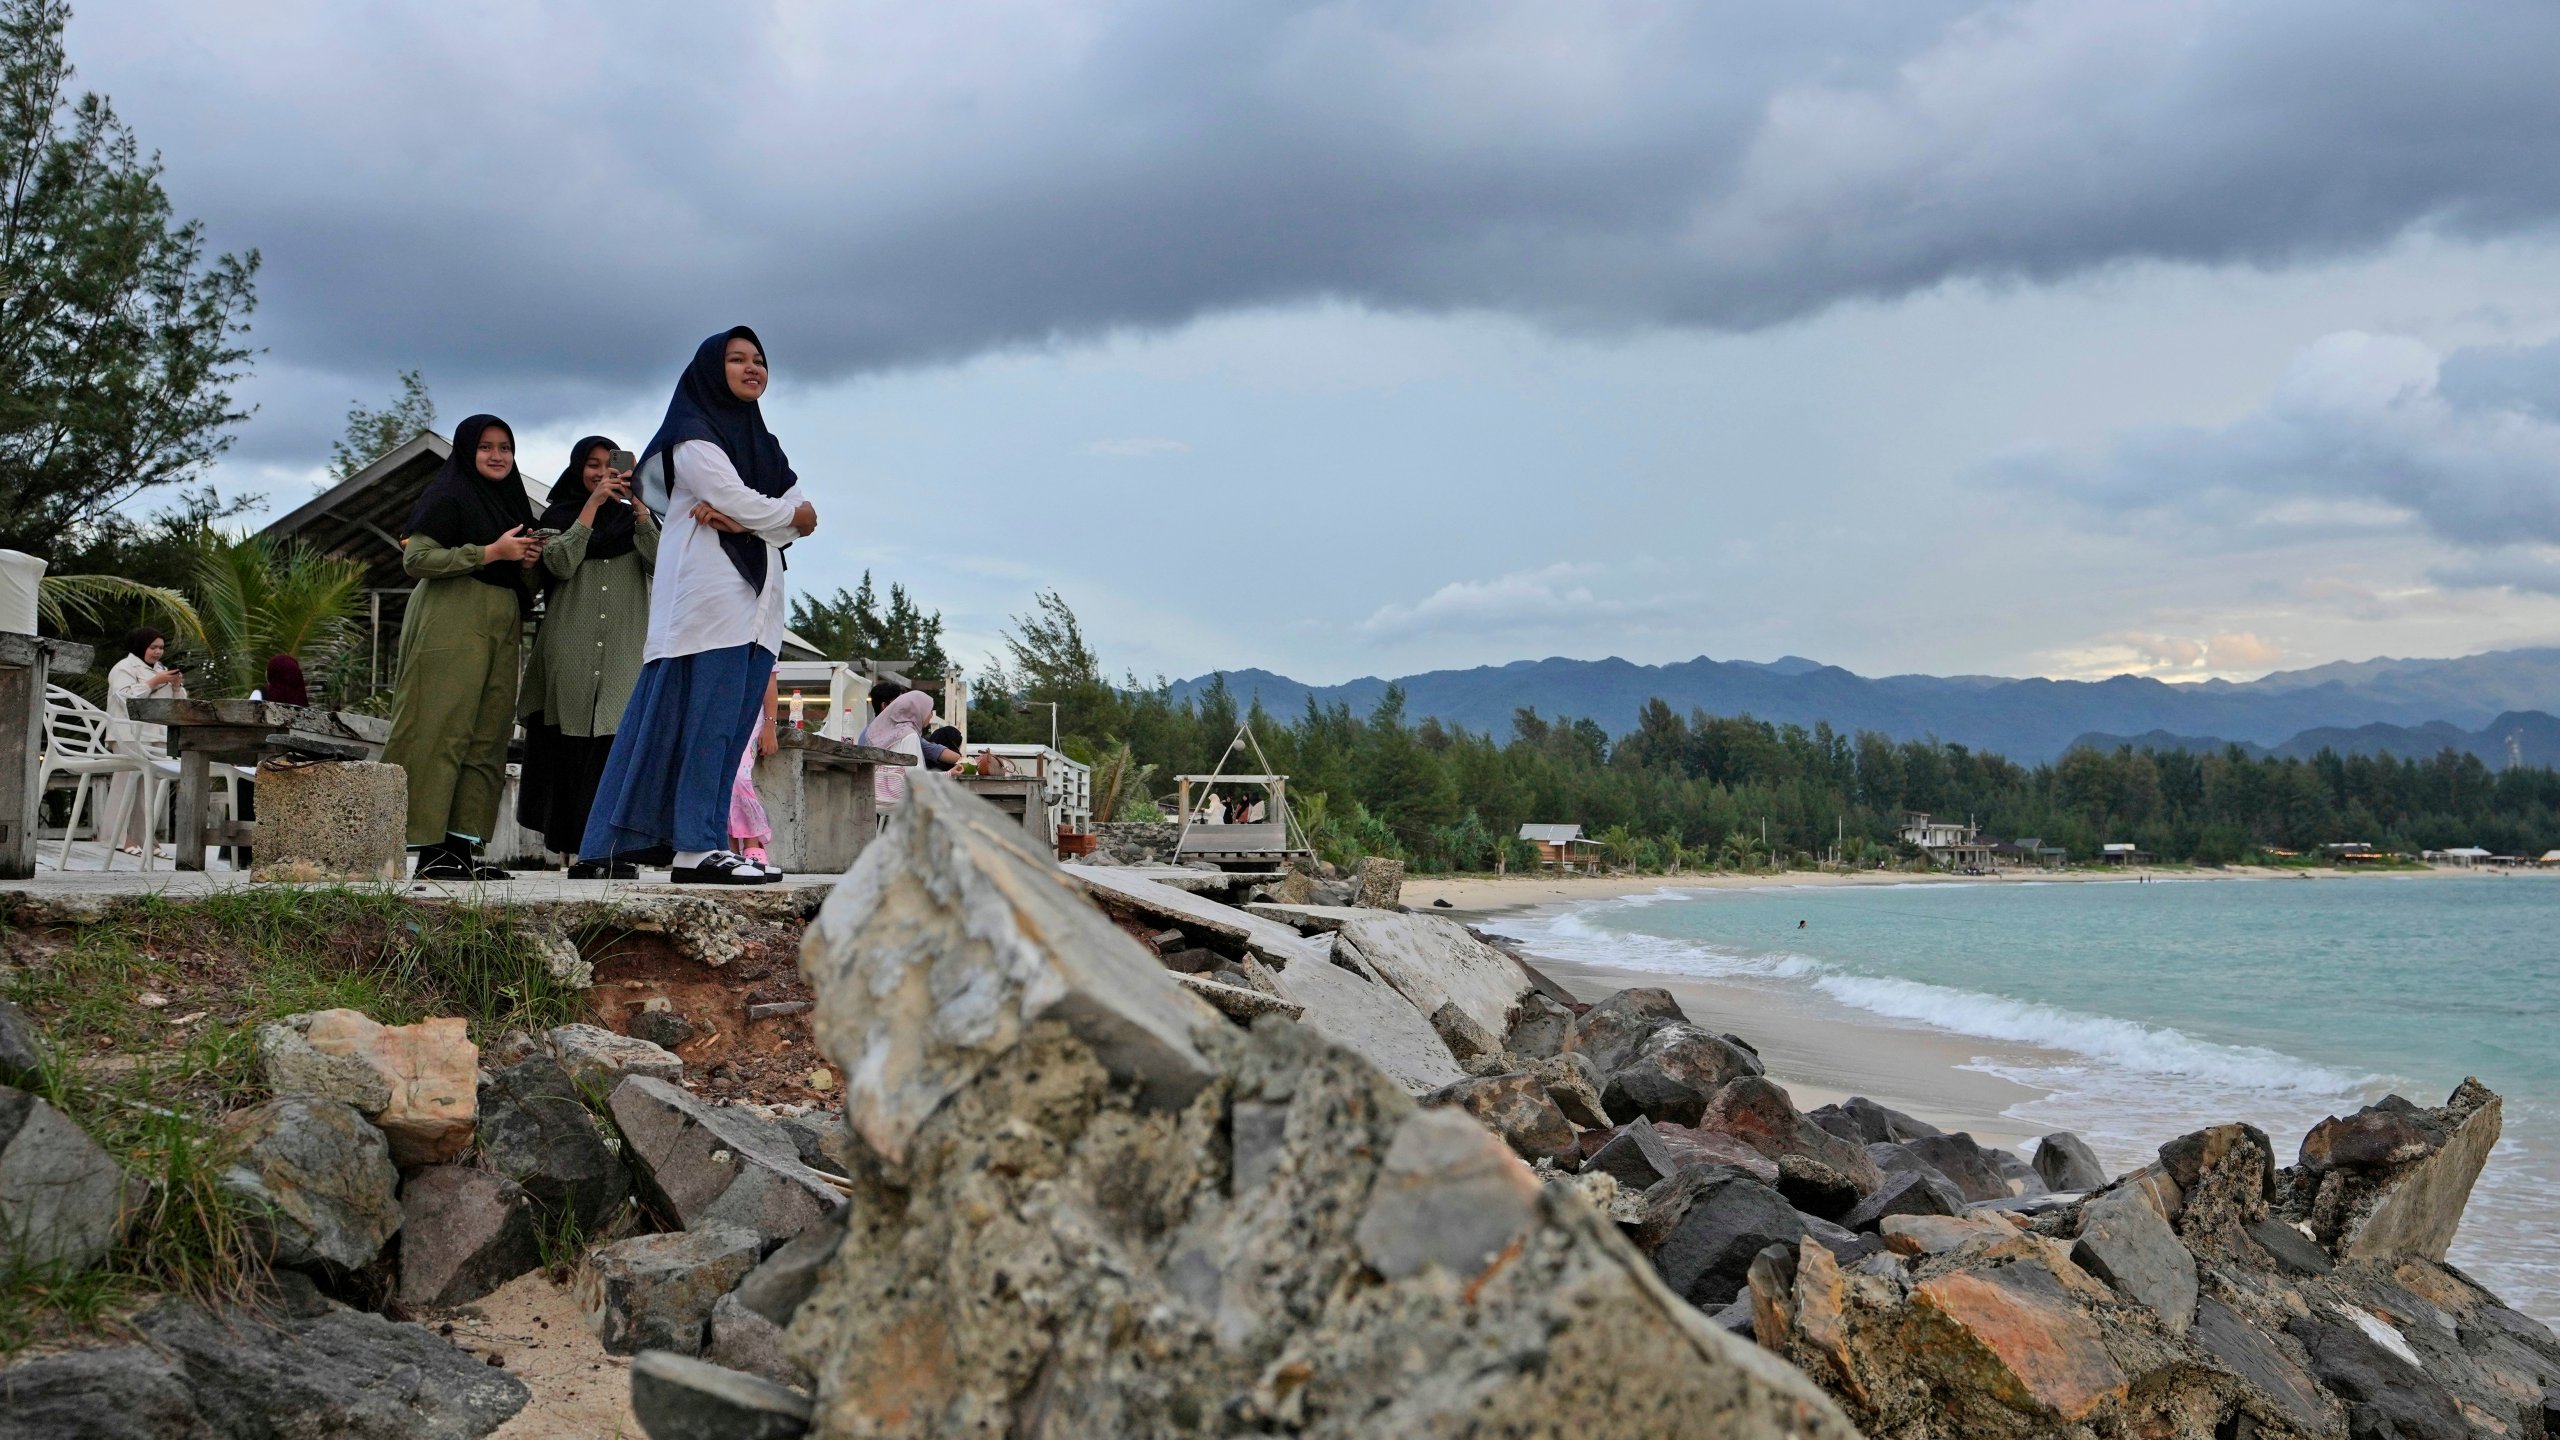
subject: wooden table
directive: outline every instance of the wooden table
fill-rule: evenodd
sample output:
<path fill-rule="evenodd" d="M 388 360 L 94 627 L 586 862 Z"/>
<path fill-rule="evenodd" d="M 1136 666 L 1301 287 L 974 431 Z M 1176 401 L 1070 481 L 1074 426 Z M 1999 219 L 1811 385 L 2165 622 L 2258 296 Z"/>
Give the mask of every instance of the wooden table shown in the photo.
<path fill-rule="evenodd" d="M 317 748 L 378 760 L 389 735 L 390 724 L 381 718 L 266 701 L 147 698 L 128 702 L 128 714 L 133 721 L 167 727 L 168 753 L 180 763 L 174 817 L 177 869 L 203 870 L 208 839 L 206 814 L 210 793 L 211 764 L 254 765 L 272 756 L 297 752 L 291 737 L 309 737 Z M 249 844 L 253 827 L 236 823 L 214 843 Z"/>
<path fill-rule="evenodd" d="M 875 836 L 878 828 L 874 791 L 875 766 L 915 766 L 917 759 L 904 753 L 831 739 L 805 729 L 781 727 L 777 754 L 759 759 L 753 775 L 774 832 L 767 855 L 787 875 L 842 873 Z"/>
<path fill-rule="evenodd" d="M 85 673 L 94 658 L 92 647 L 15 632 L 0 632 L 0 879 L 24 879 L 34 875 L 37 847 L 40 760 L 45 736 L 44 713 L 47 687 L 54 677 Z"/>

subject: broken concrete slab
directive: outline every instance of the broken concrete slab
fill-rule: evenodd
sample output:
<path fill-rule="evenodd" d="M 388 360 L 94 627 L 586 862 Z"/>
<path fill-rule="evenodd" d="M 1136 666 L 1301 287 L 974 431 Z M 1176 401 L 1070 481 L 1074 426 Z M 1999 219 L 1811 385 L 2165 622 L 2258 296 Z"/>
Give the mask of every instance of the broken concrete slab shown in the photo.
<path fill-rule="evenodd" d="M 1404 996 L 1383 982 L 1320 959 L 1312 964 L 1292 966 L 1274 978 L 1287 998 L 1305 1008 L 1300 1020 L 1316 1033 L 1359 1054 L 1388 1074 L 1408 1095 L 1421 1095 L 1467 1077 L 1428 1021 Z"/>
<path fill-rule="evenodd" d="M 685 1066 L 680 1057 L 648 1040 L 581 1023 L 555 1027 L 544 1036 L 550 1052 L 578 1090 L 602 1100 L 627 1077 L 642 1076 L 671 1081 L 681 1080 Z"/>
<path fill-rule="evenodd" d="M 1328 953 L 1293 927 L 1258 913 L 1263 907 L 1237 908 L 1169 885 L 1143 871 L 1107 866 L 1063 865 L 1056 868 L 1086 886 L 1099 904 L 1110 909 L 1225 938 L 1283 975 L 1301 963 L 1322 960 Z"/>
<path fill-rule="evenodd" d="M 609 1105 L 641 1183 L 688 1227 L 727 1226 L 751 1231 L 766 1245 L 782 1242 L 842 1208 L 843 1192 L 830 1179 L 802 1164 L 792 1139 L 772 1122 L 734 1107 L 715 1107 L 679 1087 L 648 1077 L 633 1077 L 616 1089 Z"/>
<path fill-rule="evenodd" d="M 1452 1002 L 1493 1036 L 1506 1034 L 1521 1002 L 1534 988 L 1519 966 L 1501 952 L 1479 940 L 1457 921 L 1437 916 L 1367 910 L 1341 926 L 1335 936 L 1336 948 L 1355 956 L 1367 970 L 1394 988 L 1425 1016 Z"/>
<path fill-rule="evenodd" d="M 2287 1217 L 2308 1220 L 2317 1236 L 2345 1260 L 2411 1255 L 2443 1261 L 2475 1182 L 2502 1130 L 2502 1099 L 2474 1078 L 2466 1078 L 2441 1107 L 2425 1111 L 2399 1101 L 2400 1115 L 2385 1101 L 2343 1121 L 2332 1118 L 2305 1138 L 2306 1167 L 2318 1178 L 2307 1213 Z M 2384 1135 L 2382 1121 L 2400 1122 Z"/>
<path fill-rule="evenodd" d="M 1266 1014 L 1276 1014 L 1292 1020 L 1302 1019 L 1305 1007 L 1294 1001 L 1197 975 L 1169 972 L 1185 990 L 1201 999 L 1233 1021 L 1248 1024 Z"/>
<path fill-rule="evenodd" d="M 805 936 L 800 968 L 817 995 L 813 1026 L 822 1049 L 844 1067 L 847 1121 L 881 1158 L 902 1162 L 908 1140 L 941 1105 L 1032 1027 L 1051 1018 L 1065 1023 L 1101 1055 L 1114 1076 L 1156 1107 L 1180 1107 L 1215 1073 L 1193 1037 L 1225 1022 L 1203 1002 L 1188 995 L 1149 954 L 1094 906 L 1087 887 L 1027 846 L 1017 823 L 952 782 L 928 775 L 911 784 L 908 800 L 831 894 Z"/>

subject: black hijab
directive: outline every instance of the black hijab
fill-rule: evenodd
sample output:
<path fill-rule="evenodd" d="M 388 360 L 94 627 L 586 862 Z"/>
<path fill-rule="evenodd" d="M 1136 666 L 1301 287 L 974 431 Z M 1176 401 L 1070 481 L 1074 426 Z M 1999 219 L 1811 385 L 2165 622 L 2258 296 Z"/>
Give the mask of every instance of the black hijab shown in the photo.
<path fill-rule="evenodd" d="M 536 528 L 563 532 L 576 523 L 590 495 L 582 479 L 586 460 L 596 449 L 618 449 L 610 438 L 593 434 L 578 441 L 571 449 L 568 465 L 550 491 Z M 634 550 L 635 519 L 632 505 L 608 502 L 598 507 L 585 556 L 592 559 L 612 558 Z"/>
<path fill-rule="evenodd" d="M 746 339 L 763 353 L 761 341 L 749 327 L 739 326 L 704 339 L 680 378 L 662 423 L 642 455 L 662 455 L 670 495 L 675 488 L 674 449 L 685 440 L 704 440 L 719 446 L 746 485 L 763 495 L 778 499 L 796 484 L 796 477 L 777 441 L 766 428 L 758 403 L 737 398 L 730 389 L 725 376 L 725 349 L 732 339 Z M 769 545 L 756 534 L 717 532 L 721 546 L 747 585 L 760 594 L 767 576 Z"/>
<path fill-rule="evenodd" d="M 504 479 L 491 481 L 477 471 L 476 452 L 484 431 L 495 426 L 513 438 L 512 428 L 494 415 L 474 414 L 457 425 L 448 457 L 421 495 L 407 522 L 407 536 L 427 535 L 443 546 L 486 545 L 519 526 L 530 527 L 534 521 L 520 472 L 512 468 Z M 521 611 L 530 614 L 532 599 L 520 562 L 510 560 L 487 563 L 473 573 L 477 580 L 515 593 Z"/>

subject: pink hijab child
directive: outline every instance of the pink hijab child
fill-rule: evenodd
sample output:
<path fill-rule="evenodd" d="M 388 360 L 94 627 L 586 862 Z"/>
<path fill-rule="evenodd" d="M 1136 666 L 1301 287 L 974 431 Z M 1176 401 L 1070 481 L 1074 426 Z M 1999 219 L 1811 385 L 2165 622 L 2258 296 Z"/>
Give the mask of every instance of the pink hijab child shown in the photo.
<path fill-rule="evenodd" d="M 921 734 L 932 718 L 932 698 L 924 692 L 911 689 L 890 702 L 861 732 L 857 743 L 896 751 L 916 758 L 920 764 L 923 754 Z M 896 806 L 905 800 L 908 783 L 907 767 L 884 765 L 875 767 L 875 802 L 880 807 Z"/>

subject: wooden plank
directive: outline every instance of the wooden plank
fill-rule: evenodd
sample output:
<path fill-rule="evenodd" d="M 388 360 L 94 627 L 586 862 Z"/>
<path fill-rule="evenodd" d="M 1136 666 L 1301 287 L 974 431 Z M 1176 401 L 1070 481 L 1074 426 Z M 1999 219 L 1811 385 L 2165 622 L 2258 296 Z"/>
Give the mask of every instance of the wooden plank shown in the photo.
<path fill-rule="evenodd" d="M 875 765 L 915 766 L 919 758 L 901 752 L 829 738 L 812 731 L 785 726 L 778 731 L 779 747 L 785 750 L 805 751 L 811 758 L 836 762 Z"/>

